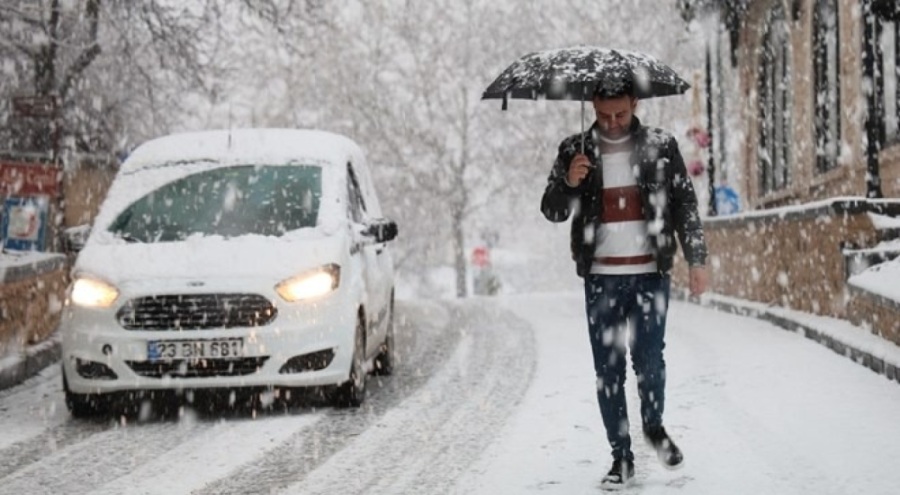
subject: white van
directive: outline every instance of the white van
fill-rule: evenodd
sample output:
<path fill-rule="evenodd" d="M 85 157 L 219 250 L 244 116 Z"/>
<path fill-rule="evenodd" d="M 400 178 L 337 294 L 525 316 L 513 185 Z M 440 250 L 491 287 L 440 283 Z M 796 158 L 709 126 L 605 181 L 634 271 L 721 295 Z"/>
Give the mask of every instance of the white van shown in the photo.
<path fill-rule="evenodd" d="M 136 392 L 197 389 L 325 387 L 336 404 L 356 407 L 364 401 L 367 372 L 391 374 L 394 363 L 393 319 L 394 271 L 389 242 L 397 236 L 397 225 L 383 217 L 362 149 L 346 137 L 319 131 L 276 129 L 249 129 L 178 134 L 151 141 L 137 148 L 120 168 L 76 262 L 61 324 L 63 377 L 67 405 L 75 417 L 102 412 L 111 398 L 141 400 Z"/>

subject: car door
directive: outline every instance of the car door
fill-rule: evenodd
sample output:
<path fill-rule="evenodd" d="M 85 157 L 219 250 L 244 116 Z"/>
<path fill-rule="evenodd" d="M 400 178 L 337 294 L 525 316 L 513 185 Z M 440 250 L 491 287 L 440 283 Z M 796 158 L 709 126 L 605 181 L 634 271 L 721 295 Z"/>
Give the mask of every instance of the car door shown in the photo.
<path fill-rule="evenodd" d="M 391 256 L 390 243 L 384 242 L 377 245 L 375 251 L 378 267 L 376 274 L 378 281 L 378 290 L 379 307 L 384 316 L 378 319 L 383 325 L 387 325 L 386 318 L 394 288 L 394 262 Z M 356 171 L 359 185 L 366 203 L 366 212 L 370 221 L 378 220 L 385 221 L 384 215 L 375 190 L 375 185 L 364 160 L 357 165 Z"/>
<path fill-rule="evenodd" d="M 367 243 L 361 243 L 353 247 L 360 259 L 364 289 L 367 338 L 367 355 L 372 355 L 380 344 L 383 337 L 379 327 L 379 314 L 383 305 L 382 298 L 379 288 L 378 246 Z M 352 227 L 357 232 L 364 229 L 369 218 L 366 206 L 365 197 L 360 186 L 358 176 L 352 163 L 348 162 L 347 167 L 349 210 L 349 214 Z"/>
<path fill-rule="evenodd" d="M 387 330 L 389 312 L 394 288 L 393 269 L 393 262 L 391 254 L 390 243 L 386 242 L 377 245 L 375 250 L 377 266 L 377 289 L 379 301 L 379 324 L 380 330 Z M 370 220 L 376 220 L 385 221 L 370 172 L 365 162 L 361 161 L 356 169 L 360 185 L 366 204 L 366 210 Z"/>

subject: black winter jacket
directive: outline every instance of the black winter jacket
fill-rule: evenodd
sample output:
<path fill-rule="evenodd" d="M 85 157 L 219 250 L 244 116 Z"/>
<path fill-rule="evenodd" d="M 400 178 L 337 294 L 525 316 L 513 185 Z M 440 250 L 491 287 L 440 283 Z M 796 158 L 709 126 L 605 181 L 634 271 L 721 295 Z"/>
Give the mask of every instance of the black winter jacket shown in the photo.
<path fill-rule="evenodd" d="M 671 269 L 676 249 L 675 236 L 676 232 L 686 259 L 691 266 L 705 265 L 707 250 L 698 210 L 697 198 L 675 138 L 661 129 L 644 127 L 635 116 L 630 129 L 635 145 L 632 162 L 641 194 L 644 218 L 648 221 L 648 234 L 659 272 L 666 273 Z M 593 234 L 599 228 L 603 205 L 601 192 L 603 187 L 600 156 L 593 137 L 597 131 L 596 122 L 588 131 L 568 137 L 560 145 L 558 155 L 550 173 L 541 204 L 541 211 L 547 219 L 553 222 L 564 222 L 573 214 L 571 229 L 571 252 L 579 276 L 583 277 L 589 273 L 594 257 L 596 240 Z M 594 166 L 578 187 L 569 187 L 565 181 L 569 165 L 578 152 L 585 136 L 585 153 Z"/>

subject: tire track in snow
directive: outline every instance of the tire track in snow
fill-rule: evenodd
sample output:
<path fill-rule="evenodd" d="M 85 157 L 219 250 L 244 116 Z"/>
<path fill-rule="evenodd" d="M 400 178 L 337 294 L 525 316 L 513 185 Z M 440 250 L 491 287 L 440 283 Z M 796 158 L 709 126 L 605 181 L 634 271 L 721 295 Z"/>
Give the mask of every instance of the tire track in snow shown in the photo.
<path fill-rule="evenodd" d="M 19 448 L 9 449 L 16 445 L 21 446 L 30 439 L 66 423 L 70 417 L 65 407 L 62 393 L 61 374 L 59 365 L 53 365 L 18 386 L 0 392 L 0 461 L 5 460 L 7 452 L 19 452 Z"/>
<path fill-rule="evenodd" d="M 190 441 L 181 444 L 163 456 L 138 466 L 129 473 L 92 491 L 90 495 L 116 495 L 125 493 L 137 495 L 165 495 L 185 493 L 201 488 L 245 463 L 263 455 L 300 429 L 311 427 L 322 418 L 321 413 L 272 417 L 257 421 L 221 421 L 213 428 L 205 430 Z"/>
<path fill-rule="evenodd" d="M 92 436 L 109 430 L 116 426 L 107 421 L 99 422 L 83 422 L 71 420 L 65 406 L 62 394 L 61 373 L 58 365 L 52 365 L 38 375 L 15 387 L 0 393 L 0 418 L 3 422 L 0 443 L 0 480 L 42 459 L 70 446 L 86 440 Z M 5 489 L 0 481 L 0 490 Z"/>
<path fill-rule="evenodd" d="M 167 453 L 230 423 L 246 428 L 244 421 L 251 421 L 247 413 L 229 414 L 225 417 L 237 419 L 220 420 L 208 414 L 199 417 L 190 411 L 176 422 L 171 419 L 155 419 L 148 422 L 120 423 L 114 418 L 99 418 L 92 420 L 77 420 L 69 417 L 61 397 L 46 399 L 53 401 L 56 415 L 66 418 L 62 424 L 52 424 L 37 434 L 16 442 L 0 450 L 0 494 L 83 493 L 123 476 L 155 460 L 165 457 Z M 25 389 L 21 395 L 17 393 L 4 398 L 4 402 L 20 400 L 31 401 L 23 407 L 34 409 L 36 405 L 32 390 L 52 388 L 54 395 L 62 395 L 59 372 L 47 374 L 45 383 Z M 264 412 L 256 421 L 264 421 L 270 417 L 283 417 L 274 412 Z M 298 426 L 306 426 L 308 415 L 298 417 Z M 52 420 L 61 420 L 55 415 Z"/>
<path fill-rule="evenodd" d="M 26 494 L 86 493 L 124 476 L 129 475 L 154 462 L 174 462 L 179 447 L 198 441 L 202 442 L 224 425 L 246 430 L 248 422 L 259 422 L 255 429 L 262 429 L 267 417 L 263 416 L 256 419 L 245 418 L 235 421 L 195 420 L 191 419 L 176 423 L 166 422 L 109 428 L 106 424 L 102 431 L 94 433 L 53 452 L 36 458 L 31 458 L 31 462 L 0 480 L 0 494 Z M 290 428 L 306 428 L 316 421 L 309 421 L 309 416 L 287 417 L 291 421 Z M 194 459 L 196 470 L 206 469 L 204 458 Z M 240 447 L 239 442 L 232 447 Z M 216 452 L 213 457 L 221 456 Z"/>
<path fill-rule="evenodd" d="M 64 423 L 52 425 L 38 434 L 12 444 L 0 451 L 0 493 L 81 493 L 99 489 L 120 478 L 132 476 L 139 485 L 148 464 L 174 462 L 168 455 L 187 450 L 196 451 L 191 444 L 213 435 L 223 424 L 205 417 L 199 421 L 159 421 L 122 426 L 113 421 L 80 421 L 69 419 Z M 223 493 L 218 487 L 239 486 L 233 492 L 244 493 L 256 492 L 273 482 L 277 486 L 286 486 L 314 467 L 380 417 L 394 405 L 413 393 L 434 373 L 452 352 L 460 338 L 460 333 L 451 329 L 451 320 L 456 316 L 441 306 L 417 304 L 409 309 L 398 303 L 397 343 L 400 361 L 398 375 L 388 380 L 372 379 L 369 403 L 359 411 L 332 411 L 327 415 L 325 428 L 307 428 L 314 431 L 292 432 L 290 439 L 260 454 L 258 458 L 236 469 L 209 488 L 210 493 Z M 292 462 L 299 450 L 309 462 L 296 464 Z M 271 467 L 271 458 L 283 458 L 284 462 Z M 282 481 L 272 477 L 270 470 L 280 471 Z M 17 400 L 16 394 L 7 394 L 3 402 Z M 195 461 L 197 470 L 205 467 L 201 459 Z M 55 394 L 61 394 L 60 387 L 53 386 Z M 63 410 L 55 414 L 68 414 Z"/>
<path fill-rule="evenodd" d="M 169 453 L 196 440 L 205 438 L 223 424 L 207 413 L 198 422 L 192 413 L 187 415 L 188 421 L 155 420 L 150 422 L 121 425 L 111 419 L 91 421 L 67 419 L 65 423 L 52 425 L 39 433 L 24 440 L 17 441 L 0 450 L 0 494 L 82 493 L 101 488 L 105 484 L 136 471 L 143 466 L 165 457 Z M 52 387 L 54 394 L 61 394 L 61 386 L 51 385 L 50 381 L 59 379 L 58 372 L 44 378 L 48 383 L 33 384 L 5 395 L 4 403 L 18 400 L 38 388 Z M 405 317 L 398 313 L 398 350 L 401 359 L 418 341 L 414 333 L 403 330 Z M 378 382 L 374 379 L 372 385 L 373 398 L 377 401 L 380 396 L 391 392 L 387 390 L 380 392 Z M 57 414 L 68 415 L 60 396 L 57 405 Z M 298 425 L 309 426 L 308 416 L 301 411 Z M 428 318 L 427 310 L 416 308 L 417 318 L 423 320 Z M 270 412 L 253 421 L 265 421 L 267 417 L 283 417 Z M 35 399 L 29 397 L 29 407 L 36 407 Z M 199 459 L 196 469 L 204 469 L 203 460 Z M 237 421 L 250 420 L 245 416 L 238 416 Z M 396 391 L 402 391 L 403 387 L 395 386 Z"/>
<path fill-rule="evenodd" d="M 7 477 L 68 447 L 90 439 L 94 436 L 110 430 L 109 423 L 88 423 L 71 422 L 51 428 L 27 440 L 18 442 L 0 451 L 0 494 L 6 490 Z"/>
<path fill-rule="evenodd" d="M 466 332 L 462 342 L 452 357 L 426 386 L 379 420 L 377 424 L 355 439 L 349 447 L 336 454 L 306 479 L 286 489 L 283 493 L 330 494 L 338 490 L 343 494 L 386 493 L 399 494 L 450 493 L 458 479 L 498 434 L 524 395 L 533 377 L 535 366 L 535 341 L 529 324 L 496 307 L 488 308 L 488 301 L 468 302 L 466 314 L 457 325 Z"/>
<path fill-rule="evenodd" d="M 257 493 L 272 493 L 303 479 L 334 455 L 347 447 L 395 406 L 414 393 L 429 380 L 454 351 L 461 337 L 457 322 L 464 314 L 463 310 L 442 304 L 418 302 L 414 305 L 398 301 L 396 336 L 400 360 L 394 376 L 385 379 L 370 377 L 370 387 L 379 389 L 368 397 L 363 407 L 357 410 L 330 410 L 315 427 L 298 433 L 254 462 L 249 463 L 195 493 L 213 495 Z"/>

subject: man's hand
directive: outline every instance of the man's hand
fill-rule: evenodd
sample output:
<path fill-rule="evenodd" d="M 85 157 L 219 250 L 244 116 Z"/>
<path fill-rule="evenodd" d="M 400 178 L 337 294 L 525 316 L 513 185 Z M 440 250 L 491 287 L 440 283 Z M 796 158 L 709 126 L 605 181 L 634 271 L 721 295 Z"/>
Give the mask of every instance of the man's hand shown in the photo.
<path fill-rule="evenodd" d="M 593 166 L 587 156 L 583 154 L 576 154 L 569 166 L 566 178 L 566 183 L 571 187 L 578 187 L 587 175 L 589 171 Z"/>
<path fill-rule="evenodd" d="M 689 268 L 689 274 L 690 294 L 694 297 L 698 297 L 706 291 L 708 287 L 708 275 L 705 266 L 694 266 Z"/>

